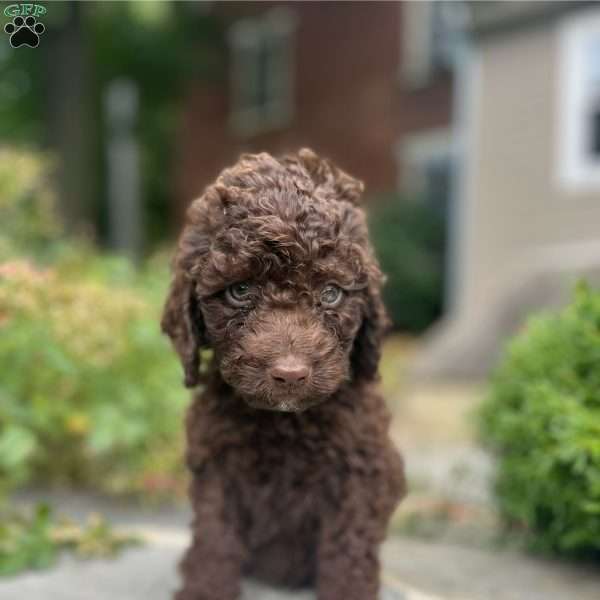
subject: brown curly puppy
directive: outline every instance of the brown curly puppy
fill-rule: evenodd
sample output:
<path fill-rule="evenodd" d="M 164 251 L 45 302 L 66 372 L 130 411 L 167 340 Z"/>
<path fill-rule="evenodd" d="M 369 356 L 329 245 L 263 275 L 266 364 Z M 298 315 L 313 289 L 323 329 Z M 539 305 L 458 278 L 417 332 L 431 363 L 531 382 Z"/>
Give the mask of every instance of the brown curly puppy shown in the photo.
<path fill-rule="evenodd" d="M 191 204 L 174 263 L 174 278 L 161 323 L 181 358 L 188 388 L 205 381 L 205 388 L 194 400 L 187 417 L 187 462 L 193 474 L 190 493 L 195 513 L 192 544 L 181 565 L 184 583 L 177 600 L 233 600 L 239 597 L 241 578 L 246 575 L 284 586 L 316 585 L 319 600 L 375 600 L 379 586 L 378 546 L 384 537 L 387 523 L 405 488 L 401 460 L 388 438 L 389 414 L 374 388 L 382 336 L 387 323 L 380 295 L 382 277 L 370 247 L 364 213 L 357 205 L 363 185 L 308 149 L 296 155 L 277 159 L 267 154 L 245 155 Z M 199 350 L 211 347 L 214 355 L 200 373 Z"/>

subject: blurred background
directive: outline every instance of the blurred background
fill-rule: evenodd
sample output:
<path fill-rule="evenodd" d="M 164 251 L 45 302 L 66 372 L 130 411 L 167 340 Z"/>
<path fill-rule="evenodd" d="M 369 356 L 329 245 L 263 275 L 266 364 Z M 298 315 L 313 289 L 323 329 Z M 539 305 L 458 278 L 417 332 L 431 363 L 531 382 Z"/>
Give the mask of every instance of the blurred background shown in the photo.
<path fill-rule="evenodd" d="M 597 599 L 600 541 L 600 296 L 594 288 L 600 277 L 600 6 L 594 2 L 187 2 L 141 1 L 2 3 L 2 26 L 32 15 L 45 28 L 36 41 L 0 32 L 0 577 L 0 599 L 66 597 L 77 577 L 102 581 L 103 598 L 161 598 L 175 585 L 174 564 L 187 540 L 186 475 L 182 465 L 182 416 L 188 400 L 177 361 L 157 324 L 169 280 L 168 262 L 187 204 L 242 152 L 286 153 L 307 145 L 364 181 L 373 242 L 388 280 L 384 298 L 394 324 L 381 364 L 381 386 L 393 415 L 392 436 L 405 455 L 412 490 L 395 517 L 383 554 L 385 581 L 409 597 L 412 589 L 440 598 L 487 599 Z M 73 555 L 97 560 L 70 563 Z"/>

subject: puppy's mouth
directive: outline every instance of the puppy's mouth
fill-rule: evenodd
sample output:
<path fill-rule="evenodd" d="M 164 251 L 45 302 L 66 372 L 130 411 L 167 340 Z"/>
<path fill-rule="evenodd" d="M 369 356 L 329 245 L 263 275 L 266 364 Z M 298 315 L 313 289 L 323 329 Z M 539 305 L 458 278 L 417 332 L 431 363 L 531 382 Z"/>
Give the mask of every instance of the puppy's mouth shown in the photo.
<path fill-rule="evenodd" d="M 270 402 L 266 402 L 254 399 L 248 399 L 247 403 L 254 408 L 262 410 L 266 410 L 275 412 L 294 413 L 302 412 L 313 404 L 306 406 L 293 401 L 285 400 Z"/>
<path fill-rule="evenodd" d="M 309 389 L 292 389 L 286 390 L 271 390 L 263 396 L 245 396 L 245 401 L 253 408 L 278 412 L 295 413 L 302 412 L 311 407 L 321 402 L 323 400 L 309 395 Z"/>

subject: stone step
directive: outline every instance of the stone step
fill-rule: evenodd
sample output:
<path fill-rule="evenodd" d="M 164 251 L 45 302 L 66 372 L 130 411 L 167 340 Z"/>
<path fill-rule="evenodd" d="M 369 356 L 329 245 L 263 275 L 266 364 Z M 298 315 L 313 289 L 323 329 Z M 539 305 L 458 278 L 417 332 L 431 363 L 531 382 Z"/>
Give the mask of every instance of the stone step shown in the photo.
<path fill-rule="evenodd" d="M 144 546 L 128 549 L 114 559 L 79 560 L 69 555 L 64 556 L 58 565 L 46 571 L 28 572 L 12 578 L 1 578 L 0 583 L 0 600 L 169 600 L 179 585 L 177 565 L 188 542 L 187 535 L 183 533 L 148 528 L 143 532 L 146 542 Z M 243 593 L 240 600 L 317 600 L 313 591 L 294 592 L 268 588 L 256 582 L 246 581 L 243 586 Z M 384 572 L 381 600 L 443 600 L 415 590 L 394 578 L 392 574 Z"/>

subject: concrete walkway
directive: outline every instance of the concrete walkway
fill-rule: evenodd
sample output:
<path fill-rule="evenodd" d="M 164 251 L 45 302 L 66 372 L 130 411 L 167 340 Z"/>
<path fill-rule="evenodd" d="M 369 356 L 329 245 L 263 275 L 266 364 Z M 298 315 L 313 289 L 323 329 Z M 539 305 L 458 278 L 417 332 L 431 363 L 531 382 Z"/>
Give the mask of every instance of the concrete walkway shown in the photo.
<path fill-rule="evenodd" d="M 177 564 L 188 542 L 188 536 L 185 531 L 173 528 L 144 526 L 128 529 L 143 537 L 145 543 L 142 547 L 126 550 L 117 559 L 81 561 L 68 556 L 63 559 L 57 568 L 42 572 L 32 572 L 0 581 L 0 600 L 169 600 L 178 585 Z M 316 597 L 312 592 L 292 593 L 287 591 L 268 589 L 254 582 L 247 581 L 244 585 L 242 600 L 312 600 Z M 384 573 L 384 586 L 380 600 L 443 600 L 435 596 L 421 592 Z"/>
<path fill-rule="evenodd" d="M 538 559 L 516 551 L 496 551 L 437 541 L 426 541 L 393 535 L 383 546 L 382 555 L 384 588 L 381 600 L 598 600 L 600 596 L 600 569 L 591 565 L 572 565 L 564 562 Z M 54 494 L 46 499 L 62 513 L 76 520 L 84 519 L 91 511 L 100 512 L 119 529 L 135 533 L 144 538 L 144 546 L 127 549 L 115 559 L 82 561 L 66 556 L 56 568 L 42 572 L 30 572 L 14 578 L 0 579 L 0 600 L 169 600 L 178 583 L 176 566 L 188 542 L 189 511 L 185 507 L 164 509 L 136 508 L 109 500 L 78 495 Z M 248 582 L 244 590 L 243 600 L 313 600 L 312 593 L 292 594 L 266 589 Z M 19 497 L 21 505 L 41 497 Z"/>
<path fill-rule="evenodd" d="M 60 514 L 82 523 L 93 511 L 102 514 L 118 530 L 133 534 L 143 540 L 143 545 L 127 549 L 114 559 L 80 560 L 66 554 L 55 568 L 39 572 L 28 572 L 12 578 L 0 579 L 0 600 L 169 600 L 179 584 L 177 564 L 189 542 L 188 524 L 192 516 L 187 506 L 162 508 L 136 507 L 110 499 L 77 493 L 41 493 L 22 494 L 15 500 L 22 506 L 32 505 L 41 500 L 48 502 Z M 445 600 L 440 596 L 425 593 L 402 581 L 392 573 L 384 572 L 381 600 Z M 243 600 L 313 600 L 316 596 L 310 592 L 302 593 L 268 589 L 254 582 L 244 582 Z"/>

